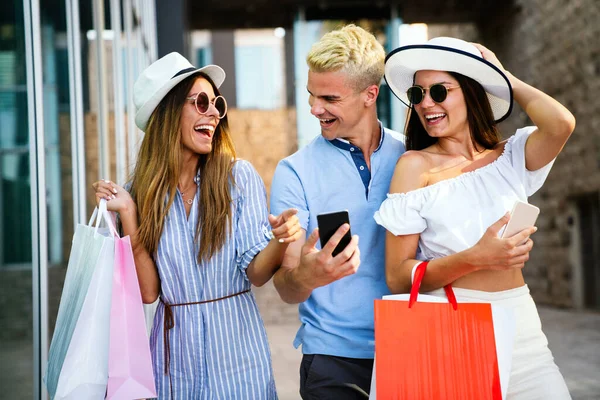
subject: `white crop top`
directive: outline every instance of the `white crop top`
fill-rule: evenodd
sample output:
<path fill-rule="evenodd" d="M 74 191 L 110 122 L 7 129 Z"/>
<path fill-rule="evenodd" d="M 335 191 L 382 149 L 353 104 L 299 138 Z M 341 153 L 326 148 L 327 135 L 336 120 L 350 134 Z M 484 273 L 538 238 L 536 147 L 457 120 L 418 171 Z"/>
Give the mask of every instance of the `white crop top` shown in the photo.
<path fill-rule="evenodd" d="M 493 162 L 483 167 L 437 183 L 405 193 L 397 193 L 389 194 L 374 216 L 377 223 L 395 235 L 420 234 L 419 246 L 416 258 L 420 260 L 430 260 L 459 252 L 474 246 L 483 235 L 487 228 L 511 210 L 516 200 L 525 201 L 542 186 L 555 160 L 535 171 L 527 171 L 525 161 L 525 143 L 536 127 L 531 126 L 517 130 L 515 134 L 509 138 L 501 155 Z"/>

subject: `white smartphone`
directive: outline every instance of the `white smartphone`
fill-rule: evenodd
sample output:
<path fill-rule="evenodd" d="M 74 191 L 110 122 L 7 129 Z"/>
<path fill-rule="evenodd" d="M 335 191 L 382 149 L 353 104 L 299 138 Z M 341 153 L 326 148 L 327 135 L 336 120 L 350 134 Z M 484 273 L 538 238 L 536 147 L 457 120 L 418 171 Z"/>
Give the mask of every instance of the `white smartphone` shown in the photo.
<path fill-rule="evenodd" d="M 504 238 L 510 237 L 529 227 L 534 226 L 540 211 L 538 207 L 532 205 L 521 201 L 516 201 L 511 212 L 510 220 L 505 227 L 501 237 Z"/>

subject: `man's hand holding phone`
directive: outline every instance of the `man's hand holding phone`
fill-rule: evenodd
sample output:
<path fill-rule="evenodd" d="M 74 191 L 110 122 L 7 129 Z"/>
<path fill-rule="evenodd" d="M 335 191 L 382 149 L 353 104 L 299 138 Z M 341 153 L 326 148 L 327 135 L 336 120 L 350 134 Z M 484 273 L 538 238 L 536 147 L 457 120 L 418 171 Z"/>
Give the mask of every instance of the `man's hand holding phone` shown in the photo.
<path fill-rule="evenodd" d="M 317 242 L 319 241 L 321 229 L 329 230 L 329 228 L 322 226 L 314 230 L 310 235 L 302 248 L 300 263 L 295 272 L 301 275 L 300 280 L 311 290 L 328 284 L 338 280 L 346 276 L 354 274 L 358 269 L 360 262 L 360 251 L 358 247 L 358 243 L 359 239 L 357 235 L 351 236 L 346 246 L 337 253 L 336 249 L 340 243 L 347 239 L 350 231 L 350 226 L 348 222 L 344 222 L 333 233 L 320 250 L 316 248 Z"/>

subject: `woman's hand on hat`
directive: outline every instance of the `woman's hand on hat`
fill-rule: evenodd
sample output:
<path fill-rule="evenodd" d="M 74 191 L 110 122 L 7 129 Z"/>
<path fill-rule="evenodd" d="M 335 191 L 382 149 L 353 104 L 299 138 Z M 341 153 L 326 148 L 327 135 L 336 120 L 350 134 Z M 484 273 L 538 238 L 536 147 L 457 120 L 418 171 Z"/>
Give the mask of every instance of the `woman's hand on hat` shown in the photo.
<path fill-rule="evenodd" d="M 483 59 L 493 64 L 497 67 L 503 72 L 507 72 L 501 63 L 496 56 L 495 53 L 490 50 L 481 44 L 472 42 L 471 44 L 473 45 L 481 52 Z"/>
<path fill-rule="evenodd" d="M 280 243 L 286 243 L 288 244 L 299 239 L 303 232 L 297 214 L 298 210 L 292 208 L 284 211 L 278 216 L 269 215 L 269 220 L 272 230 L 273 238 L 277 240 Z"/>
<path fill-rule="evenodd" d="M 135 210 L 135 205 L 129 193 L 122 187 L 108 180 L 103 179 L 93 183 L 92 186 L 95 189 L 96 203 L 99 204 L 100 200 L 103 199 L 107 200 L 107 208 L 109 211 L 113 211 L 121 213 L 131 210 Z"/>

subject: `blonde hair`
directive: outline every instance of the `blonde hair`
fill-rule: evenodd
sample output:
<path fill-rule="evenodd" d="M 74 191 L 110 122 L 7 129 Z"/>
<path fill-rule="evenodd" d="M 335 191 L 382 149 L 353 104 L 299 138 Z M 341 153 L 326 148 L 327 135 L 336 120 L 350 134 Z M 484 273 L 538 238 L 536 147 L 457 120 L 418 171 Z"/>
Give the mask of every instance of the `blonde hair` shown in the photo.
<path fill-rule="evenodd" d="M 200 73 L 187 78 L 172 89 L 161 101 L 151 116 L 139 151 L 137 163 L 132 176 L 131 194 L 136 204 L 139 222 L 138 239 L 152 257 L 156 251 L 168 212 L 174 201 L 181 172 L 181 113 L 188 94 L 197 79 L 204 78 L 211 84 L 216 96 L 220 93 L 210 78 L 204 74 Z M 199 215 L 195 238 L 199 243 L 198 262 L 210 259 L 225 243 L 232 223 L 231 206 L 232 199 L 230 191 L 234 182 L 232 168 L 236 155 L 228 126 L 227 115 L 220 122 L 214 134 L 211 153 L 200 155 L 198 165 L 201 176 L 200 182 Z"/>
<path fill-rule="evenodd" d="M 353 24 L 351 24 L 330 32 L 324 35 L 321 40 L 314 44 L 308 54 L 306 60 L 310 70 L 314 72 L 335 72 L 340 71 L 346 73 L 356 90 L 362 90 L 371 85 L 379 85 L 384 74 L 385 51 L 373 34 Z"/>

